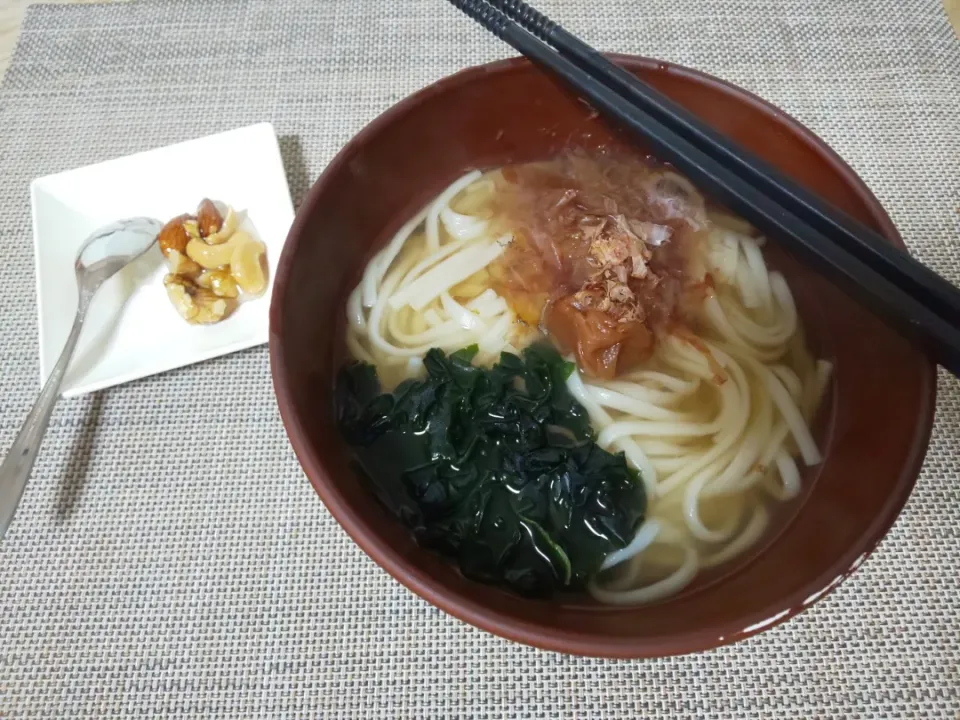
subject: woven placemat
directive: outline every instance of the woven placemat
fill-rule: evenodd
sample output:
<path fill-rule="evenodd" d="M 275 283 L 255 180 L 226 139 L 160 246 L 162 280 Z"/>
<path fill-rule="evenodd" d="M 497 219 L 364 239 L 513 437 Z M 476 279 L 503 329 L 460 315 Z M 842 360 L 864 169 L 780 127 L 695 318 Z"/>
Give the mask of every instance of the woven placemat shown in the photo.
<path fill-rule="evenodd" d="M 889 537 L 853 578 L 802 616 L 744 643 L 695 656 L 643 662 L 613 662 L 560 656 L 509 643 L 458 622 L 406 591 L 363 555 L 327 513 L 293 458 L 275 407 L 265 349 L 261 348 L 60 404 L 16 521 L 0 547 L 0 714 L 4 717 L 158 716 L 247 717 L 359 717 L 957 718 L 960 700 L 960 387 L 943 375 L 934 438 L 917 489 Z M 264 120 L 277 127 L 296 201 L 340 146 L 378 113 L 414 90 L 460 68 L 506 55 L 508 50 L 440 0 L 142 0 L 131 4 L 32 8 L 0 96 L 0 445 L 8 448 L 37 389 L 37 336 L 28 182 L 37 176 Z M 662 57 L 713 73 L 761 94 L 809 125 L 843 155 L 881 198 L 915 254 L 954 281 L 960 280 L 960 47 L 937 0 L 542 0 L 539 7 L 602 48 Z"/>

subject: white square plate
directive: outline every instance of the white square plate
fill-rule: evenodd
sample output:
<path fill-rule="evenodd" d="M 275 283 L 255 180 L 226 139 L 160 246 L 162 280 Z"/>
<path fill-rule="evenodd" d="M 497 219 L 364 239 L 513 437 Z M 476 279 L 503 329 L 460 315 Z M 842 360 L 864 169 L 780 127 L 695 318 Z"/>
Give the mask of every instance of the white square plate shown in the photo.
<path fill-rule="evenodd" d="M 275 267 L 294 216 L 293 207 L 275 132 L 270 124 L 263 123 L 33 180 L 31 190 L 38 297 L 41 383 L 47 379 L 63 348 L 76 312 L 78 297 L 73 267 L 77 250 L 94 230 L 121 219 L 144 215 L 166 221 L 185 212 L 192 212 L 204 196 L 230 205 L 246 216 L 243 227 L 265 243 L 271 279 L 263 296 L 242 304 L 231 316 L 218 324 L 205 326 L 188 325 L 172 306 L 161 283 L 166 267 L 157 245 L 103 285 L 90 307 L 78 347 L 64 381 L 63 396 L 75 396 L 265 343 L 268 337 L 268 311 Z"/>

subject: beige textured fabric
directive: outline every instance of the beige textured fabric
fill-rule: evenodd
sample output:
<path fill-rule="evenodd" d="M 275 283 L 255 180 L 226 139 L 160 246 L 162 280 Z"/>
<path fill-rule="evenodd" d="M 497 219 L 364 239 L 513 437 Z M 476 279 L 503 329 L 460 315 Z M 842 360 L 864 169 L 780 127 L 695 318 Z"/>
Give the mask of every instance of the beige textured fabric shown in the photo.
<path fill-rule="evenodd" d="M 294 460 L 274 406 L 266 351 L 262 348 L 59 405 L 20 513 L 0 549 L 0 714 L 4 717 L 182 716 L 360 717 L 941 718 L 957 720 L 960 703 L 960 397 L 957 382 L 942 375 L 934 440 L 915 493 L 889 537 L 854 577 L 804 615 L 744 643 L 695 656 L 644 662 L 612 662 L 559 656 L 508 643 L 452 619 L 400 587 L 355 547 L 322 506 Z M 279 131 L 296 200 L 339 147 L 376 114 L 412 91 L 461 67 L 506 55 L 508 50 L 440 0 L 143 0 L 128 5 L 33 7 L 0 97 L 0 447 L 8 447 L 37 389 L 37 350 L 28 184 L 33 177 L 254 122 L 271 120 Z M 540 8 L 602 48 L 651 55 L 700 68 L 749 88 L 801 119 L 837 149 L 876 191 L 918 256 L 955 281 L 960 280 L 960 46 L 936 0 L 541 0 Z"/>

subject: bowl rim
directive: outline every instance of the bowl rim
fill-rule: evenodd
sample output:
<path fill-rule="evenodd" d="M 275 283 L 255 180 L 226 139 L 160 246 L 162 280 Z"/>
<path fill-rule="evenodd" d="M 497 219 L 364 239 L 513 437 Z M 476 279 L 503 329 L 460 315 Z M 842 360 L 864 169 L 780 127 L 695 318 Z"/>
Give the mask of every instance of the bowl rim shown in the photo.
<path fill-rule="evenodd" d="M 383 111 L 342 147 L 304 197 L 288 235 L 276 272 L 270 310 L 269 353 L 273 383 L 281 418 L 298 461 L 325 506 L 351 538 L 373 560 L 403 586 L 455 618 L 503 638 L 545 650 L 583 656 L 622 659 L 662 657 L 704 651 L 731 644 L 783 623 L 825 597 L 865 561 L 893 526 L 915 485 L 930 441 L 936 401 L 936 364 L 928 359 L 922 360 L 920 388 L 922 393 L 914 444 L 895 487 L 858 542 L 841 553 L 827 569 L 797 590 L 743 618 L 710 627 L 641 640 L 633 638 L 601 638 L 569 628 L 549 630 L 499 613 L 446 590 L 383 552 L 376 537 L 328 484 L 327 474 L 295 412 L 285 369 L 285 353 L 280 341 L 280 307 L 309 213 L 359 148 L 399 116 L 436 95 L 492 75 L 529 70 L 531 63 L 524 58 L 514 57 L 464 69 L 424 87 Z M 811 152 L 820 155 L 864 205 L 883 235 L 898 247 L 906 248 L 900 234 L 877 198 L 852 168 L 828 145 L 798 120 L 750 91 L 699 70 L 643 56 L 611 53 L 607 57 L 630 65 L 665 71 L 736 98 L 795 134 Z"/>

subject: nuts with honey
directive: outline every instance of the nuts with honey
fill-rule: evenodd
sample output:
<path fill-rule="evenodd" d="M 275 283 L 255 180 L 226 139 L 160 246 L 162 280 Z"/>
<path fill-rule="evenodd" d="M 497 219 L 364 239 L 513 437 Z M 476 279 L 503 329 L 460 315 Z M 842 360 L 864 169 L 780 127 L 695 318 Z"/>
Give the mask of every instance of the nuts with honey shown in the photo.
<path fill-rule="evenodd" d="M 224 214 L 213 201 L 205 198 L 198 207 L 196 216 L 185 214 L 171 220 L 161 231 L 158 241 L 171 272 L 163 280 L 169 298 L 180 315 L 191 324 L 213 324 L 229 316 L 240 302 L 264 293 L 268 281 L 265 258 L 266 248 L 264 244 L 239 228 L 240 218 L 233 208 L 227 206 Z"/>

